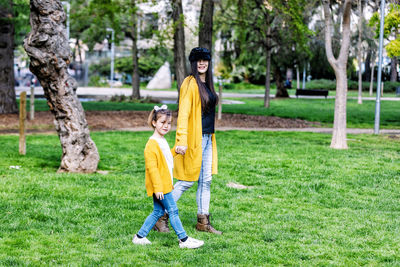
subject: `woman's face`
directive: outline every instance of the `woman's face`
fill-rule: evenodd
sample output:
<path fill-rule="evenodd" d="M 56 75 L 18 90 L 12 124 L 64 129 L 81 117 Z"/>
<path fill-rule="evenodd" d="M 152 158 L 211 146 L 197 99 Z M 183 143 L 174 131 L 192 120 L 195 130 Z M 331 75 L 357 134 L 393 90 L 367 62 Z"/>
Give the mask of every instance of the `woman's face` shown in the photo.
<path fill-rule="evenodd" d="M 207 72 L 209 64 L 209 61 L 201 59 L 197 61 L 197 69 L 199 74 L 205 74 Z"/>

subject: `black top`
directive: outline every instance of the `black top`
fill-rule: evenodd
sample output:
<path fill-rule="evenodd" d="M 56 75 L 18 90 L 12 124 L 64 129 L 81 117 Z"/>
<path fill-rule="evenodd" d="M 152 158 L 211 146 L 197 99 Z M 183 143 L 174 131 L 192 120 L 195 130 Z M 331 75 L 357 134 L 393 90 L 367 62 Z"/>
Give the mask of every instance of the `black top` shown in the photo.
<path fill-rule="evenodd" d="M 202 110 L 202 133 L 205 134 L 210 134 L 214 133 L 215 129 L 215 111 L 216 97 L 211 91 L 208 87 L 206 83 L 203 83 L 208 93 L 209 97 L 209 101 L 205 110 Z"/>

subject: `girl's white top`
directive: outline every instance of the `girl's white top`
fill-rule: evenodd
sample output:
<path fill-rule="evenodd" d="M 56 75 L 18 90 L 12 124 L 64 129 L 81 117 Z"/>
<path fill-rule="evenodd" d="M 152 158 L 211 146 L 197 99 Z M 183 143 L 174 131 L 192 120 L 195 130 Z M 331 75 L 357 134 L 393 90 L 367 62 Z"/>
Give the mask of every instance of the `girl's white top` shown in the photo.
<path fill-rule="evenodd" d="M 173 157 L 169 146 L 168 143 L 164 137 L 160 138 L 152 136 L 149 138 L 152 139 L 156 140 L 163 154 L 168 166 L 170 172 L 172 183 L 173 181 L 173 176 L 172 172 L 173 166 Z"/>

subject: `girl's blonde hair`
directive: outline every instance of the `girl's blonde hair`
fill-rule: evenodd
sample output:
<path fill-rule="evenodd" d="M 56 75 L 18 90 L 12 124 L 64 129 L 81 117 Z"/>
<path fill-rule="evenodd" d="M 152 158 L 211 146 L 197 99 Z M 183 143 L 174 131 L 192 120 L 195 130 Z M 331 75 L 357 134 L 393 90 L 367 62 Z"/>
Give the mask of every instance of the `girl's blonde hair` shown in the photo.
<path fill-rule="evenodd" d="M 147 123 L 151 128 L 155 129 L 154 125 L 152 124 L 153 120 L 155 123 L 162 115 L 166 115 L 168 119 L 170 116 L 172 121 L 172 111 L 168 109 L 166 105 L 164 105 L 160 107 L 155 106 L 151 112 L 150 112 Z"/>

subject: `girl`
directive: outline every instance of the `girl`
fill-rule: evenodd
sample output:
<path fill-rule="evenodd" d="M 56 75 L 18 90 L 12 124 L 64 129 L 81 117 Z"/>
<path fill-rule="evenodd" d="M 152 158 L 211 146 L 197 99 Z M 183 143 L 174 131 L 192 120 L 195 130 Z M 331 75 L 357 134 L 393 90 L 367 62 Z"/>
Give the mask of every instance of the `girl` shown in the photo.
<path fill-rule="evenodd" d="M 211 54 L 209 50 L 205 48 L 197 47 L 192 49 L 189 58 L 192 74 L 184 79 L 180 89 L 179 100 L 179 108 L 176 135 L 175 151 L 178 155 L 174 158 L 174 163 L 173 174 L 178 180 L 172 193 L 175 201 L 198 180 L 198 186 L 196 196 L 198 210 L 197 213 L 197 221 L 196 230 L 210 232 L 216 234 L 222 234 L 222 232 L 217 230 L 211 225 L 209 215 L 210 193 L 210 187 L 212 179 L 212 174 L 217 174 L 217 151 L 215 135 L 215 107 L 218 101 L 218 97 L 214 89 L 211 67 Z M 161 227 L 157 229 L 167 229 L 168 225 L 166 220 L 160 220 L 156 223 Z M 164 227 L 160 226 L 163 223 Z"/>
<path fill-rule="evenodd" d="M 187 236 L 178 215 L 178 209 L 171 193 L 172 189 L 172 178 L 173 156 L 164 135 L 171 130 L 172 112 L 168 110 L 166 104 L 160 107 L 155 106 L 148 118 L 148 124 L 154 129 L 154 133 L 149 139 L 144 150 L 145 162 L 145 184 L 148 196 L 153 196 L 154 210 L 147 218 L 138 233 L 134 235 L 132 242 L 139 245 L 152 244 L 146 237 L 157 221 L 164 213 L 166 209 L 171 220 L 171 224 L 179 239 L 179 248 L 197 248 L 202 246 L 204 242 Z"/>

